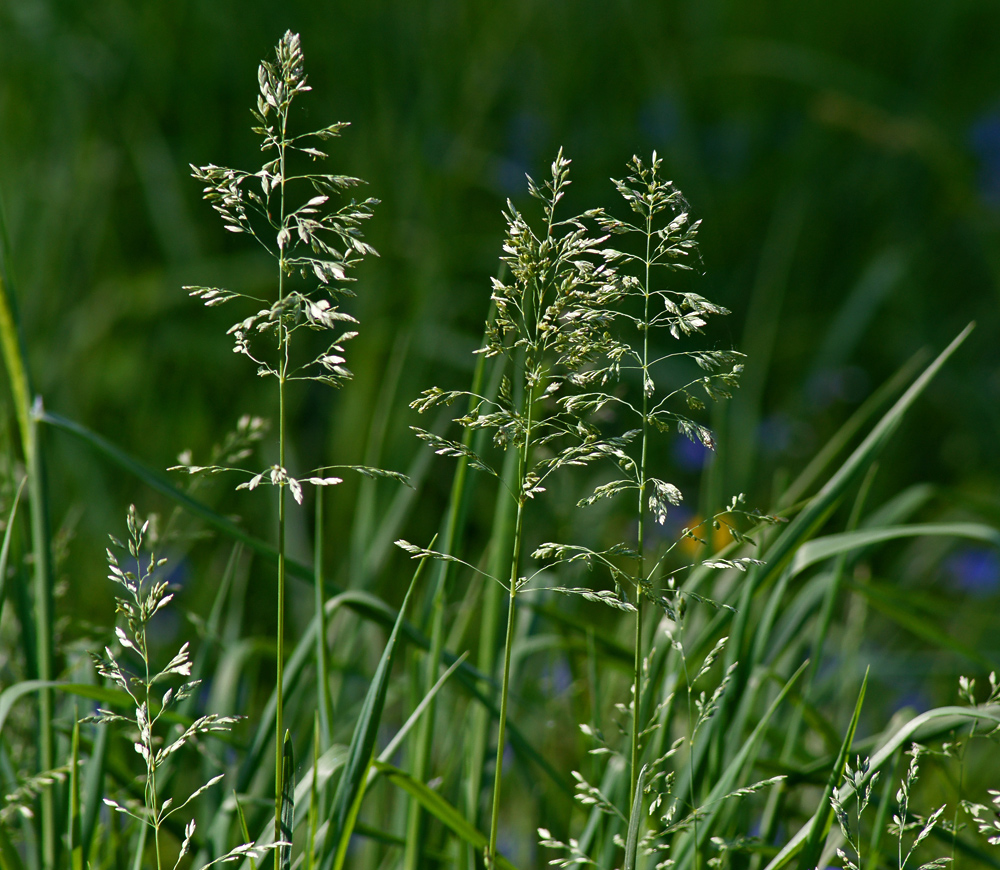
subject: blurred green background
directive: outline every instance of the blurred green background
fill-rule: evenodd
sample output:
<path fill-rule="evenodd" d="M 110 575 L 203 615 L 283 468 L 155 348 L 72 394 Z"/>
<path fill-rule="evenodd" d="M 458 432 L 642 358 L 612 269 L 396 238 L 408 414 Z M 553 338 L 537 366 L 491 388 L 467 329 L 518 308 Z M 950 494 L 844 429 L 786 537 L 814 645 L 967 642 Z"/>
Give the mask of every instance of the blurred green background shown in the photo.
<path fill-rule="evenodd" d="M 0 191 L 33 380 L 48 409 L 91 427 L 154 469 L 165 469 L 187 447 L 203 458 L 242 413 L 272 414 L 272 390 L 231 352 L 229 310 L 205 309 L 180 289 L 185 284 L 264 286 L 272 266 L 241 237 L 225 233 L 188 173 L 188 163 L 258 168 L 261 160 L 250 126 L 257 67 L 287 27 L 301 33 L 310 83 L 302 125 L 353 124 L 333 146 L 329 171 L 361 176 L 382 203 L 365 232 L 382 256 L 361 266 L 355 307 L 361 334 L 349 350 L 356 381 L 341 392 L 307 389 L 293 392 L 293 431 L 304 464 L 368 461 L 424 475 L 417 495 L 400 502 L 392 485 L 372 488 L 369 518 L 399 510 L 399 534 L 426 541 L 447 496 L 452 467 L 429 457 L 407 428 L 418 421 L 406 404 L 428 386 L 467 387 L 505 228 L 500 213 L 507 197 L 526 207 L 525 172 L 542 179 L 559 146 L 574 160 L 572 210 L 619 205 L 609 177 L 620 177 L 630 156 L 657 151 L 702 224 L 703 275 L 689 287 L 734 312 L 710 332 L 710 342 L 749 354 L 743 390 L 714 417 L 721 448 L 701 490 L 703 456 L 677 441 L 661 457 L 693 505 L 746 490 L 749 504 L 768 509 L 775 479 L 794 475 L 868 396 L 921 348 L 938 351 L 973 318 L 978 329 L 918 404 L 882 461 L 871 505 L 921 481 L 936 487 L 921 516 L 999 518 L 997 302 L 1000 246 L 1000 5 L 969 0 L 844 2 L 596 2 L 592 0 L 264 2 L 257 0 L 0 0 Z M 71 582 L 61 611 L 108 622 L 102 551 L 106 533 L 120 530 L 130 501 L 146 512 L 167 507 L 155 494 L 63 432 L 47 432 L 55 524 L 76 528 L 62 572 Z M 997 600 L 1000 566 L 993 552 L 933 545 L 912 568 L 941 593 L 967 602 L 958 620 L 968 641 L 990 650 L 1000 645 L 982 602 Z M 365 534 L 351 482 L 330 498 L 331 555 L 349 583 Z M 247 500 L 222 481 L 210 498 L 221 510 L 266 519 L 265 500 Z M 309 519 L 301 519 L 292 542 L 307 559 Z M 403 583 L 388 576 L 381 591 L 397 601 Z"/>

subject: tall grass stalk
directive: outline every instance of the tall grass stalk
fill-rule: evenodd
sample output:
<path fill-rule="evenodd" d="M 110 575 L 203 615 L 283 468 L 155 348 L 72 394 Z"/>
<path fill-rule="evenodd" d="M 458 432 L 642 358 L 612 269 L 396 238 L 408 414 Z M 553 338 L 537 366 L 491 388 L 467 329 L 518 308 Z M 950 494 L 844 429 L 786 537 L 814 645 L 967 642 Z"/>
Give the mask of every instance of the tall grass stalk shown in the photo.
<path fill-rule="evenodd" d="M 316 469 L 301 480 L 287 472 L 287 387 L 291 381 L 312 380 L 339 387 L 352 376 L 345 364 L 343 344 L 358 333 L 347 328 L 324 351 L 303 362 L 292 354 L 292 335 L 303 327 L 326 332 L 357 322 L 336 304 L 342 296 L 352 295 L 345 285 L 352 280 L 346 272 L 363 256 L 376 253 L 362 238 L 359 225 L 370 217 L 376 200 L 352 201 L 336 210 L 327 205 L 331 198 L 362 183 L 354 178 L 299 170 L 298 162 L 324 159 L 327 155 L 314 145 L 338 136 L 346 125 L 340 122 L 308 133 L 292 134 L 288 126 L 294 98 L 308 91 L 299 36 L 288 31 L 277 44 L 275 61 L 263 61 L 258 69 L 259 94 L 254 115 L 264 151 L 273 155 L 254 173 L 215 166 L 192 167 L 194 176 L 205 185 L 204 196 L 221 216 L 228 231 L 249 234 L 277 261 L 276 296 L 269 301 L 214 287 L 188 287 L 189 292 L 211 306 L 242 298 L 265 306 L 231 327 L 236 351 L 256 363 L 259 375 L 274 377 L 277 383 L 278 417 L 278 464 L 258 473 L 236 468 L 251 477 L 237 488 L 253 489 L 265 482 L 278 487 L 275 755 L 275 840 L 280 839 L 283 797 L 289 786 L 283 783 L 284 707 L 287 490 L 300 505 L 303 499 L 302 482 L 324 487 L 342 482 L 340 477 L 327 476 L 329 468 Z M 253 340 L 260 335 L 273 337 L 276 352 L 269 354 L 257 350 Z M 230 470 L 217 466 L 184 466 L 190 472 Z M 300 190 L 311 188 L 312 195 L 304 201 Z M 301 279 L 294 287 L 289 284 L 296 275 Z"/>
<path fill-rule="evenodd" d="M 629 339 L 612 352 L 613 375 L 620 361 L 625 361 L 625 368 L 635 368 L 640 376 L 642 396 L 639 455 L 634 482 L 637 491 L 634 655 L 629 805 L 635 804 L 640 758 L 641 707 L 644 607 L 656 569 L 646 575 L 647 521 L 651 510 L 658 524 L 665 522 L 669 506 L 678 504 L 683 496 L 675 486 L 649 476 L 647 465 L 652 432 L 677 430 L 709 450 L 716 445 L 709 430 L 668 408 L 667 401 L 681 395 L 693 409 L 703 408 L 702 399 L 693 392 L 699 386 L 710 399 L 728 398 L 741 372 L 740 353 L 684 350 L 653 356 L 651 341 L 654 332 L 665 328 L 676 341 L 701 331 L 709 315 L 730 313 L 695 294 L 666 290 L 654 285 L 654 272 L 692 269 L 684 260 L 697 251 L 697 234 L 701 221 L 691 222 L 688 206 L 680 191 L 660 175 L 662 161 L 654 153 L 648 166 L 635 156 L 630 164 L 631 176 L 614 184 L 637 217 L 637 223 L 604 218 L 601 224 L 614 235 L 638 235 L 642 249 L 640 254 L 609 249 L 605 255 L 609 261 L 621 263 L 619 273 L 639 271 L 639 276 L 622 274 L 623 297 L 638 296 L 642 313 L 617 312 L 619 317 L 629 320 L 639 334 L 640 351 Z M 670 386 L 658 400 L 654 370 L 679 357 L 689 357 L 710 374 L 680 386 Z M 574 408 L 599 408 L 614 397 L 588 396 L 586 401 L 571 399 Z M 624 413 L 638 410 L 625 401 L 620 406 Z"/>
<path fill-rule="evenodd" d="M 457 421 L 466 428 L 494 430 L 494 443 L 517 455 L 517 469 L 509 493 L 515 508 L 513 533 L 505 580 L 493 577 L 507 588 L 508 596 L 493 793 L 487 863 L 496 859 L 517 594 L 528 578 L 520 575 L 525 515 L 528 502 L 544 492 L 547 476 L 565 465 L 582 464 L 581 433 L 554 402 L 553 397 L 604 348 L 601 307 L 615 291 L 607 279 L 611 272 L 601 260 L 598 245 L 605 239 L 592 235 L 585 222 L 595 217 L 596 211 L 558 221 L 556 208 L 569 186 L 569 160 L 560 152 L 551 167 L 551 176 L 541 188 L 529 179 L 529 193 L 542 205 L 542 229 L 537 234 L 511 202 L 505 214 L 508 230 L 502 258 L 510 273 L 509 280 L 492 280 L 496 317 L 487 324 L 487 339 L 481 354 L 505 358 L 509 372 L 521 375 L 515 385 L 505 376 L 497 399 L 466 391 L 428 390 L 412 405 L 421 411 L 468 396 L 475 408 Z M 419 429 L 417 434 L 441 454 L 468 458 L 472 467 L 490 473 L 504 484 L 501 475 L 469 446 Z M 554 455 L 536 461 L 533 450 L 541 444 L 557 451 L 560 439 L 572 442 Z M 440 554 L 405 545 L 414 556 Z"/>
<path fill-rule="evenodd" d="M 125 616 L 125 628 L 116 627 L 116 636 L 123 653 L 128 650 L 140 660 L 139 674 L 132 673 L 108 646 L 103 656 L 95 656 L 99 672 L 127 695 L 134 707 L 129 716 L 103 708 L 86 720 L 102 724 L 125 724 L 139 735 L 133 747 L 144 763 L 142 807 L 105 798 L 104 803 L 114 812 L 135 819 L 143 830 L 152 828 L 157 870 L 163 868 L 163 844 L 160 837 L 169 819 L 222 779 L 223 775 L 214 776 L 178 803 L 164 796 L 160 789 L 166 769 L 176 753 L 202 736 L 230 729 L 237 719 L 213 714 L 198 717 L 171 740 L 160 734 L 163 719 L 197 690 L 201 680 L 190 680 L 192 665 L 187 642 L 161 669 L 154 668 L 149 640 L 149 627 L 155 615 L 166 607 L 174 597 L 158 574 L 167 561 L 143 550 L 150 521 L 140 521 L 133 506 L 129 511 L 127 553 L 136 570 L 121 567 L 113 550 L 108 549 L 109 578 L 123 590 L 116 599 L 117 611 Z M 193 818 L 186 823 L 175 868 L 190 850 L 196 827 Z M 253 846 L 245 844 L 221 860 L 233 860 L 236 856 L 253 853 Z M 179 685 L 170 687 L 159 697 L 155 685 L 177 681 L 182 680 Z M 140 847 L 135 854 L 137 866 L 141 860 L 143 851 Z M 113 544 L 119 548 L 123 546 L 112 537 Z"/>

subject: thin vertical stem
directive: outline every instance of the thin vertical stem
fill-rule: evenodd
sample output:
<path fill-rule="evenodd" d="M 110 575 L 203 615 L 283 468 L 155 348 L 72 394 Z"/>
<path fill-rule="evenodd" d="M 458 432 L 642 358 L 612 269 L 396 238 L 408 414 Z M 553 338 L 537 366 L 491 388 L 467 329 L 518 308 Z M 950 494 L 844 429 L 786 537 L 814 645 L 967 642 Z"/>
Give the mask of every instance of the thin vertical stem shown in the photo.
<path fill-rule="evenodd" d="M 487 709 L 478 705 L 473 712 L 472 748 L 469 755 L 466 796 L 466 813 L 469 820 L 478 825 L 482 779 L 487 759 L 492 720 Z M 484 591 L 477 663 L 479 670 L 486 675 L 496 672 L 497 636 L 500 622 L 501 586 L 490 582 Z M 488 573 L 498 577 L 503 567 L 507 542 L 512 539 L 515 512 L 506 491 L 502 488 L 498 493 L 491 529 Z M 513 489 L 519 457 L 511 452 L 505 457 L 501 480 Z M 464 854 L 463 870 L 475 866 L 475 857 L 469 848 Z"/>
<path fill-rule="evenodd" d="M 501 702 L 499 718 L 489 845 L 488 854 L 491 867 L 495 864 L 501 790 L 502 772 L 509 687 L 510 666 L 513 640 L 518 562 L 522 525 L 524 501 L 520 499 L 518 506 L 514 537 L 504 658 L 504 664 L 501 691 Z"/>
<path fill-rule="evenodd" d="M 274 829 L 275 843 L 281 839 L 281 824 L 283 793 L 282 775 L 283 765 L 283 675 L 284 653 L 285 586 L 286 486 L 283 477 L 279 483 L 278 502 L 278 567 L 276 661 L 276 719 L 275 742 L 275 812 Z M 286 425 L 285 384 L 288 372 L 289 354 L 289 335 L 283 317 L 279 323 L 279 347 L 282 357 L 278 374 L 279 409 L 279 465 L 284 476 L 286 448 Z M 280 177 L 280 216 L 282 230 L 285 222 L 286 136 L 287 111 L 281 114 Z M 284 298 L 284 280 L 285 270 L 284 245 L 279 248 L 279 301 Z"/>
<path fill-rule="evenodd" d="M 25 456 L 28 476 L 32 553 L 35 564 L 34 585 L 38 672 L 38 679 L 50 682 L 53 678 L 53 641 L 52 636 L 53 612 L 49 551 L 49 531 L 45 497 L 44 470 L 39 447 L 39 430 L 38 423 L 33 413 L 29 423 L 29 440 Z M 54 768 L 53 697 L 51 689 L 45 688 L 39 694 L 40 727 L 39 732 L 39 765 L 42 772 Z M 58 846 L 53 789 L 44 789 L 41 796 L 43 844 L 43 856 L 46 866 L 56 866 Z"/>
<path fill-rule="evenodd" d="M 648 372 L 649 356 L 649 319 L 651 244 L 652 234 L 652 208 L 650 207 L 646 220 L 646 241 L 644 293 L 644 312 L 641 327 L 643 334 L 642 379 L 643 404 L 641 453 L 639 471 L 637 542 L 638 565 L 636 588 L 636 602 L 634 654 L 633 710 L 631 744 L 629 806 L 634 806 L 640 765 L 640 735 L 641 731 L 640 710 L 642 663 L 643 658 L 642 635 L 645 574 L 644 550 L 646 505 L 646 470 L 649 427 L 649 392 L 645 386 L 650 379 Z"/>
<path fill-rule="evenodd" d="M 509 606 L 507 620 L 499 721 L 489 844 L 487 856 L 490 866 L 495 865 L 502 777 L 502 770 L 509 689 L 510 667 L 513 641 L 516 598 L 525 500 L 524 483 L 527 471 L 532 431 L 532 416 L 534 396 L 534 385 L 528 387 L 525 409 L 526 425 L 519 460 L 517 502 L 517 512 L 512 546 L 509 585 Z M 530 373 L 531 367 L 530 360 L 526 360 L 526 371 Z"/>
<path fill-rule="evenodd" d="M 143 621 L 138 636 L 140 643 L 140 654 L 145 668 L 145 679 L 143 685 L 143 697 L 146 721 L 146 734 L 140 733 L 140 740 L 146 748 L 147 776 L 146 781 L 146 796 L 147 808 L 151 815 L 154 834 L 154 846 L 157 870 L 161 869 L 162 863 L 160 851 L 160 814 L 157 795 L 156 780 L 155 752 L 152 740 L 152 730 L 155 723 L 150 706 L 150 696 L 153 677 L 150 670 L 150 665 L 146 626 Z M 138 572 L 138 599 L 143 598 L 143 579 L 141 566 L 139 545 L 142 537 L 136 539 L 134 550 Z"/>

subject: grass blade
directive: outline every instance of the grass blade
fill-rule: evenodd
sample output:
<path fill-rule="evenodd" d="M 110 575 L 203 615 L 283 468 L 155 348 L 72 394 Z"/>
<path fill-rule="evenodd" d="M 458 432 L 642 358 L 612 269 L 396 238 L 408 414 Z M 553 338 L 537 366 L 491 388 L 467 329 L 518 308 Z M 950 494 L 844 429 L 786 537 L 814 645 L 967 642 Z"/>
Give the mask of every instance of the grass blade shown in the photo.
<path fill-rule="evenodd" d="M 791 563 L 791 569 L 793 576 L 813 565 L 836 555 L 891 540 L 908 537 L 943 536 L 962 537 L 991 544 L 1000 548 L 1000 532 L 988 525 L 976 523 L 928 523 L 870 529 L 863 529 L 825 536 L 808 541 L 798 548 Z"/>
<path fill-rule="evenodd" d="M 488 837 L 467 821 L 459 811 L 437 792 L 416 780 L 408 773 L 384 761 L 376 760 L 373 765 L 376 771 L 383 775 L 392 783 L 410 794 L 425 810 L 436 818 L 457 836 L 476 850 L 480 852 L 488 846 Z M 495 863 L 497 867 L 503 870 L 516 870 L 515 865 L 498 853 Z"/>
<path fill-rule="evenodd" d="M 331 814 L 333 841 L 337 844 L 334 859 L 334 870 L 341 870 L 357 813 L 365 788 L 368 770 L 372 763 L 373 753 L 395 654 L 397 640 L 408 602 L 425 565 L 422 560 L 410 584 L 367 694 L 350 744 L 346 766 L 334 797 Z"/>
<path fill-rule="evenodd" d="M 123 691 L 87 684 L 40 680 L 29 680 L 19 682 L 0 692 L 0 733 L 11 710 L 20 699 L 29 694 L 53 689 L 113 706 L 125 707 L 134 706 L 134 701 Z"/>
<path fill-rule="evenodd" d="M 710 836 L 715 821 L 727 796 L 733 791 L 737 778 L 745 766 L 756 754 L 758 745 L 770 720 L 809 664 L 808 660 L 801 664 L 784 685 L 743 744 L 741 749 L 718 778 L 703 805 L 711 807 L 698 825 L 697 836 L 692 835 L 685 837 L 678 854 L 676 866 L 681 867 L 690 866 L 692 857 L 696 858 L 703 842 Z"/>
<path fill-rule="evenodd" d="M 418 722 L 426 711 L 433 706 L 433 702 L 437 694 L 450 677 L 464 661 L 468 654 L 467 650 L 463 655 L 445 671 L 430 689 L 425 696 L 415 708 L 407 720 L 379 756 L 379 760 L 386 761 L 392 757 L 414 725 Z"/>
<path fill-rule="evenodd" d="M 282 756 L 281 809 L 279 828 L 282 840 L 286 844 L 278 847 L 278 863 L 280 870 L 291 870 L 291 849 L 294 820 L 294 754 L 290 734 L 286 729 L 284 737 Z"/>
<path fill-rule="evenodd" d="M 70 850 L 72 870 L 83 870 L 83 853 L 81 835 L 79 773 L 79 715 L 78 710 L 74 704 L 74 713 L 71 743 L 71 758 L 69 800 L 68 844 Z"/>
<path fill-rule="evenodd" d="M 277 549 L 269 544 L 245 532 L 230 520 L 182 491 L 164 475 L 149 468 L 98 434 L 75 422 L 60 416 L 46 412 L 41 415 L 40 420 L 78 437 L 119 466 L 133 474 L 153 489 L 171 499 L 215 529 L 245 544 L 255 552 L 273 561 L 278 559 Z M 368 593 L 346 592 L 328 580 L 324 588 L 328 596 L 344 594 L 344 604 L 367 619 L 387 627 L 393 626 L 398 614 L 380 599 Z M 573 787 L 531 743 L 514 723 L 508 723 L 509 739 L 515 750 L 532 761 L 566 794 L 573 795 Z M 485 677 L 466 662 L 460 668 L 458 679 L 463 688 L 483 706 L 491 718 L 499 716 L 499 708 L 476 684 Z M 314 570 L 295 559 L 285 558 L 286 573 L 314 583 Z M 424 649 L 430 649 L 430 640 L 410 623 L 404 622 L 401 627 L 408 640 Z M 299 647 L 285 666 L 285 679 L 292 680 L 292 666 L 297 656 L 300 671 L 306 664 L 306 657 L 313 651 Z M 250 777 L 255 770 L 257 761 L 252 750 L 243 765 L 241 777 Z M 315 645 L 316 626 L 314 621 L 307 630 L 309 642 Z M 486 595 L 495 597 L 499 588 L 490 586 Z M 457 658 L 452 654 L 445 654 L 445 660 L 451 663 Z M 275 714 L 265 710 L 264 719 Z"/>
<path fill-rule="evenodd" d="M 38 421 L 74 435 L 157 492 L 171 499 L 191 514 L 200 518 L 214 528 L 247 545 L 257 552 L 276 561 L 279 555 L 276 548 L 248 534 L 230 519 L 214 511 L 203 503 L 193 498 L 179 488 L 164 474 L 150 468 L 102 436 L 75 421 L 44 410 L 38 417 Z M 297 562 L 298 571 L 294 571 L 289 560 L 289 573 L 297 573 L 300 577 L 311 579 L 314 572 Z"/>
<path fill-rule="evenodd" d="M 236 792 L 234 791 L 233 795 L 235 803 L 241 831 L 243 842 L 248 843 L 253 842 L 250 837 L 245 815 L 242 805 Z M 256 860 L 251 856 L 249 856 L 249 862 L 251 870 L 257 870 Z"/>
<path fill-rule="evenodd" d="M 318 780 L 319 760 L 321 756 L 321 743 L 319 713 L 317 710 L 314 716 L 312 765 L 312 773 L 309 784 L 308 835 L 305 858 L 306 870 L 313 870 L 315 859 L 315 848 L 320 812 L 318 786 Z"/>
<path fill-rule="evenodd" d="M 788 527 L 777 539 L 767 555 L 768 566 L 763 574 L 772 576 L 782 569 L 786 560 L 791 558 L 802 543 L 830 512 L 853 481 L 868 468 L 899 426 L 906 413 L 944 364 L 967 338 L 974 326 L 971 322 L 938 356 L 922 373 L 879 421 L 864 440 L 825 484 L 820 491 L 791 522 Z"/>
<path fill-rule="evenodd" d="M 638 774 L 636 781 L 636 786 L 630 815 L 625 848 L 624 870 L 635 870 L 639 833 L 643 816 L 642 812 L 643 792 L 648 765 L 643 765 Z"/>
<path fill-rule="evenodd" d="M 19 485 L 9 514 L 0 552 L 0 617 L 2 617 L 4 601 L 10 545 L 18 506 L 27 479 L 25 476 Z"/>
<path fill-rule="evenodd" d="M 822 473 L 846 447 L 876 413 L 892 398 L 902 392 L 906 384 L 910 383 L 928 356 L 927 350 L 920 350 L 915 354 L 862 404 L 814 457 L 779 499 L 779 508 L 794 504 L 805 495 Z"/>
<path fill-rule="evenodd" d="M 863 582 L 847 579 L 846 583 L 850 589 L 864 596 L 870 604 L 888 618 L 917 637 L 921 638 L 942 649 L 950 650 L 989 670 L 997 668 L 997 662 L 940 628 L 940 613 L 919 613 L 913 604 L 919 601 L 910 590 L 899 590 L 894 584 L 877 582 L 870 580 Z"/>
<path fill-rule="evenodd" d="M 868 671 L 866 671 L 852 717 L 835 763 L 831 771 L 817 811 L 813 818 L 809 835 L 802 848 L 799 861 L 799 870 L 812 870 L 818 862 L 822 848 L 833 820 L 833 809 L 830 800 L 841 781 L 849 756 L 862 707 L 867 685 Z"/>
<path fill-rule="evenodd" d="M 19 854 L 9 838 L 6 830 L 4 826 L 0 825 L 0 870 L 24 870 Z"/>

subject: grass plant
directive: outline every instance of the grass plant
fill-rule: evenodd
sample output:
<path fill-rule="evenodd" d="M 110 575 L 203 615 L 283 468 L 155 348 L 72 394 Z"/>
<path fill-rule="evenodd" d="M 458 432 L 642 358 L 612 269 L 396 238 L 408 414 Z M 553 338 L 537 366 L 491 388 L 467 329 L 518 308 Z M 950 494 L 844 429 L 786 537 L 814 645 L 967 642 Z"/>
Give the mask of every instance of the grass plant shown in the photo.
<path fill-rule="evenodd" d="M 276 293 L 270 300 L 213 287 L 188 287 L 190 293 L 211 307 L 237 299 L 264 306 L 229 329 L 235 340 L 234 351 L 256 363 L 258 376 L 275 378 L 278 396 L 278 462 L 265 471 L 256 472 L 213 465 L 177 467 L 190 473 L 241 471 L 251 478 L 237 488 L 252 490 L 262 483 L 277 486 L 277 588 L 275 754 L 275 842 L 281 839 L 282 796 L 291 785 L 283 781 L 283 747 L 285 743 L 283 675 L 285 656 L 286 560 L 286 487 L 299 505 L 303 500 L 302 482 L 322 487 L 341 483 L 343 479 L 328 474 L 330 467 L 313 470 L 301 482 L 287 471 L 286 388 L 293 381 L 313 381 L 339 387 L 351 377 L 344 355 L 344 345 L 358 333 L 349 327 L 357 321 L 338 306 L 342 297 L 352 295 L 346 285 L 349 271 L 361 257 L 376 253 L 362 238 L 361 224 L 370 218 L 377 201 L 372 198 L 333 209 L 329 199 L 361 184 L 359 179 L 292 168 L 294 157 L 315 161 L 328 156 L 315 146 L 338 136 L 346 124 L 333 124 L 312 132 L 292 134 L 288 125 L 294 99 L 308 90 L 299 36 L 288 31 L 277 45 L 275 61 L 262 61 L 257 74 L 260 88 L 254 117 L 259 126 L 253 129 L 262 139 L 261 150 L 271 157 L 254 173 L 210 165 L 192 168 L 194 177 L 204 184 L 204 196 L 220 215 L 228 231 L 249 234 L 277 262 Z M 339 334 L 318 354 L 302 361 L 292 355 L 292 336 L 302 328 Z M 266 355 L 257 349 L 254 339 L 272 343 L 273 351 Z M 317 285 L 292 288 L 289 282 L 295 276 Z M 304 202 L 294 200 L 301 189 L 311 194 Z"/>
<path fill-rule="evenodd" d="M 160 733 L 169 713 L 198 689 L 200 680 L 185 681 L 171 687 L 171 682 L 191 675 L 192 666 L 188 642 L 158 671 L 152 663 L 148 634 L 153 617 L 169 604 L 174 595 L 157 575 L 167 561 L 143 550 L 149 522 L 138 519 L 134 506 L 129 510 L 127 553 L 139 570 L 122 569 L 113 550 L 108 550 L 109 578 L 123 589 L 122 597 L 116 598 L 118 612 L 124 615 L 126 627 L 116 627 L 116 639 L 123 652 L 130 650 L 139 660 L 139 674 L 131 673 L 109 646 L 97 661 L 98 673 L 127 694 L 135 706 L 131 716 L 105 709 L 84 721 L 127 726 L 138 734 L 134 749 L 144 762 L 143 801 L 141 806 L 104 797 L 104 803 L 114 811 L 135 819 L 142 828 L 152 828 L 154 841 L 153 848 L 157 870 L 164 866 L 161 833 L 169 819 L 223 779 L 220 773 L 198 787 L 178 804 L 172 797 L 163 798 L 157 786 L 174 754 L 202 736 L 230 730 L 237 718 L 212 714 L 200 716 L 174 736 L 166 738 Z M 206 866 L 250 856 L 259 858 L 265 851 L 245 842 Z M 197 823 L 191 818 L 184 826 L 184 833 L 174 865 L 175 870 L 190 850 Z M 164 684 L 168 687 L 159 698 L 158 684 Z M 78 793 L 75 789 L 70 804 L 78 803 Z M 112 537 L 113 544 L 121 550 L 122 544 Z M 72 771 L 76 770 L 75 750 Z M 78 810 L 70 816 L 78 818 Z"/>
<path fill-rule="evenodd" d="M 737 412 L 726 410 L 745 361 L 715 331 L 725 309 L 694 292 L 700 225 L 658 157 L 634 159 L 615 188 L 625 204 L 579 210 L 561 149 L 542 184 L 528 178 L 528 207 L 508 200 L 499 273 L 474 304 L 487 315 L 483 343 L 457 386 L 448 370 L 410 406 L 435 418 L 416 433 L 436 454 L 458 460 L 449 479 L 428 450 L 394 453 L 414 489 L 389 488 L 405 476 L 375 467 L 406 426 L 397 400 L 418 343 L 399 339 L 368 426 L 344 413 L 368 400 L 320 411 L 319 386 L 343 387 L 351 378 L 346 343 L 364 344 L 346 307 L 360 262 L 375 253 L 362 234 L 377 201 L 352 199 L 360 180 L 313 170 L 346 124 L 299 133 L 301 97 L 309 91 L 300 37 L 288 31 L 259 70 L 254 123 L 265 161 L 253 172 L 209 164 L 191 169 L 234 240 L 251 238 L 259 256 L 231 285 L 186 288 L 207 306 L 243 307 L 228 334 L 261 377 L 273 380 L 274 439 L 262 416 L 247 414 L 201 465 L 186 451 L 176 469 L 207 478 L 169 477 L 153 469 L 144 444 L 120 444 L 36 398 L 9 266 L 14 253 L 0 231 L 0 333 L 14 425 L 0 431 L 0 786 L 0 870 L 230 866 L 293 869 L 592 866 L 609 870 L 813 870 L 839 860 L 849 870 L 918 868 L 998 867 L 993 747 L 1000 723 L 997 679 L 979 702 L 972 675 L 958 683 L 962 702 L 916 711 L 880 698 L 894 677 L 889 649 L 929 648 L 973 674 L 994 670 L 993 652 L 948 632 L 945 603 L 928 584 L 955 540 L 1000 548 L 1000 534 L 985 512 L 955 510 L 919 482 L 897 492 L 880 491 L 881 465 L 909 414 L 970 334 L 967 328 L 936 356 L 917 358 L 867 400 L 796 477 L 775 478 L 771 493 L 719 498 L 731 486 L 754 481 L 755 439 L 739 425 L 760 419 L 765 372 Z M 160 516 L 128 512 L 128 541 L 107 553 L 121 621 L 114 629 L 73 620 L 59 578 L 85 576 L 52 513 L 45 474 L 59 474 L 52 443 L 140 484 Z M 780 207 L 753 323 L 772 316 L 801 203 Z M 338 426 L 366 432 L 362 466 L 301 462 Z M 208 485 L 221 473 L 240 475 L 239 491 L 275 486 L 270 532 L 257 532 L 254 503 Z M 672 450 L 694 443 L 704 464 L 700 497 L 683 504 L 680 490 L 696 484 L 671 466 Z M 773 321 L 747 344 L 770 356 L 781 332 Z M 312 417 L 299 433 L 294 406 L 304 395 Z M 260 619 L 259 586 L 267 590 L 274 622 Z M 919 744 L 897 790 L 899 756 Z M 363 475 L 362 487 L 336 486 L 351 468 Z M 461 437 L 446 429 L 456 406 Z"/>

